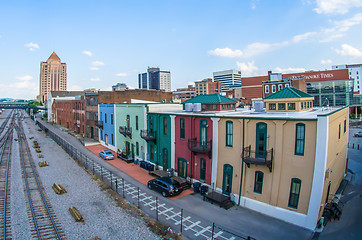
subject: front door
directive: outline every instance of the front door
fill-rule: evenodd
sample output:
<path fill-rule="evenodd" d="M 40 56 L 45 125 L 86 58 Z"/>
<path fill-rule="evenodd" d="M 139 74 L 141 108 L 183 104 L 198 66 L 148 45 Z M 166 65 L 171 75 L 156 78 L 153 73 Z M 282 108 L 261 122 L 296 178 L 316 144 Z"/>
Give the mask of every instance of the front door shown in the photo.
<path fill-rule="evenodd" d="M 131 156 L 134 160 L 135 155 L 134 154 L 134 149 L 135 147 L 133 143 L 132 142 L 131 149 Z"/>
<path fill-rule="evenodd" d="M 257 123 L 256 126 L 256 145 L 255 154 L 257 158 L 264 158 L 266 157 L 267 141 L 267 124 L 263 123 Z"/>
<path fill-rule="evenodd" d="M 130 144 L 127 140 L 126 142 L 126 155 L 129 156 L 130 154 L 131 149 L 130 148 Z"/>
<path fill-rule="evenodd" d="M 105 144 L 108 145 L 108 136 L 109 135 L 105 134 Z"/>
<path fill-rule="evenodd" d="M 222 188 L 223 194 L 231 195 L 230 194 L 232 189 L 232 185 L 233 167 L 231 165 L 227 164 L 224 165 L 223 174 L 223 184 Z"/>
<path fill-rule="evenodd" d="M 178 158 L 178 176 L 181 177 L 186 178 L 187 176 L 187 162 L 186 160 L 182 158 Z"/>
<path fill-rule="evenodd" d="M 163 154 L 163 170 L 167 170 L 168 168 L 168 150 L 165 148 L 164 147 Z"/>

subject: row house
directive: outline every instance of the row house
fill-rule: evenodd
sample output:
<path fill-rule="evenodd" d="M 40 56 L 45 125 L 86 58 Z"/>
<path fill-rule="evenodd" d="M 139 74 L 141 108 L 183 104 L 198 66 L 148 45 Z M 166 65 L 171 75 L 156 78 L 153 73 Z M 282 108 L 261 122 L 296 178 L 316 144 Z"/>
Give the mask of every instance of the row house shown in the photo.
<path fill-rule="evenodd" d="M 53 121 L 57 124 L 63 127 L 75 132 L 79 134 L 85 134 L 85 99 L 79 99 L 77 100 L 65 100 L 61 101 L 55 100 L 52 105 Z"/>

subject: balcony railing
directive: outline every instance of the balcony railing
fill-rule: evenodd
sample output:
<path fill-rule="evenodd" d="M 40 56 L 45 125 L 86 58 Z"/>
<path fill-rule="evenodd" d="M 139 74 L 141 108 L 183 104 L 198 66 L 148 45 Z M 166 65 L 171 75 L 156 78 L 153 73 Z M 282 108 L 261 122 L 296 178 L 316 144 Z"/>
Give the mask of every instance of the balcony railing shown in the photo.
<path fill-rule="evenodd" d="M 269 150 L 265 151 L 255 150 L 251 150 L 251 146 L 250 145 L 247 147 L 243 148 L 242 155 L 242 161 L 246 163 L 249 168 L 250 166 L 250 164 L 260 165 L 264 165 L 268 167 L 271 173 L 272 169 L 273 155 L 273 148 Z"/>
<path fill-rule="evenodd" d="M 145 139 L 147 141 L 151 141 L 156 142 L 156 131 L 146 130 L 141 130 L 140 133 L 141 138 Z"/>
<path fill-rule="evenodd" d="M 95 120 L 95 126 L 99 127 L 97 128 L 102 128 L 103 130 L 103 121 L 97 120 Z"/>
<path fill-rule="evenodd" d="M 125 126 L 120 126 L 119 128 L 119 132 L 125 136 L 125 137 L 130 136 L 128 137 L 132 138 L 132 129 L 130 126 L 129 128 Z"/>
<path fill-rule="evenodd" d="M 197 139 L 189 139 L 188 142 L 188 146 L 189 150 L 195 153 L 203 153 L 211 155 L 212 147 L 212 141 L 197 141 Z"/>

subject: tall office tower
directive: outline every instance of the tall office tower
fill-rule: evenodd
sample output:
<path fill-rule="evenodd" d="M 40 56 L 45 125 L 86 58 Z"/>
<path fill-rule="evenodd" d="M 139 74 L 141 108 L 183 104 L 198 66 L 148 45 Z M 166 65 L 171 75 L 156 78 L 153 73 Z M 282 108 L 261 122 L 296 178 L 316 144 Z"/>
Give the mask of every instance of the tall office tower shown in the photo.
<path fill-rule="evenodd" d="M 42 103 L 46 102 L 48 98 L 49 91 L 67 91 L 67 80 L 66 63 L 61 63 L 61 61 L 57 54 L 53 52 L 46 62 L 42 62 L 40 66 L 40 84 L 39 95 L 37 96 L 37 100 Z"/>
<path fill-rule="evenodd" d="M 141 73 L 138 75 L 139 87 L 141 89 L 149 89 L 160 90 L 164 90 L 168 92 L 171 91 L 171 80 L 170 71 L 161 71 L 160 68 L 156 68 L 152 67 L 151 69 L 149 66 L 146 73 Z"/>
<path fill-rule="evenodd" d="M 225 91 L 230 90 L 230 86 L 233 85 L 240 85 L 241 83 L 241 71 L 235 70 L 227 70 L 223 71 L 213 72 L 214 82 L 220 82 L 221 84 L 222 91 Z"/>
<path fill-rule="evenodd" d="M 362 72 L 362 64 L 354 64 L 352 65 L 336 65 L 332 66 L 332 70 L 341 69 L 345 69 L 347 68 L 349 72 L 349 77 L 350 79 L 354 79 L 354 88 L 353 90 L 355 93 L 358 92 L 358 94 L 362 94 L 362 86 L 361 82 Z"/>
<path fill-rule="evenodd" d="M 211 78 L 207 78 L 200 81 L 195 81 L 195 86 L 196 96 L 201 95 L 213 94 L 222 92 L 221 91 L 221 83 L 219 82 L 214 82 Z"/>

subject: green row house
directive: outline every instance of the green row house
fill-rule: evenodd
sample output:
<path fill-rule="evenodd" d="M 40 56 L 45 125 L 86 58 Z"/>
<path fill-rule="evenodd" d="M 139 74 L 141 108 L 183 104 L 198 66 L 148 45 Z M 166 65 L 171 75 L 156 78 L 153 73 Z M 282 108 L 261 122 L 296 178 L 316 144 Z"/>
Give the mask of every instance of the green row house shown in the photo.
<path fill-rule="evenodd" d="M 159 129 L 158 119 L 161 111 L 170 111 L 181 110 L 182 106 L 179 104 L 153 103 L 115 103 L 115 109 L 116 121 L 115 125 L 116 131 L 116 146 L 118 151 L 122 151 L 122 158 L 125 160 L 145 160 L 154 163 L 155 165 L 164 166 L 162 159 L 161 152 L 166 148 L 165 152 L 167 155 L 167 166 L 171 166 L 170 157 L 171 159 L 171 121 L 169 116 L 163 115 L 167 117 L 166 130 Z M 158 134 L 166 132 L 166 135 L 160 135 Z M 152 123 L 148 120 L 152 118 Z"/>

